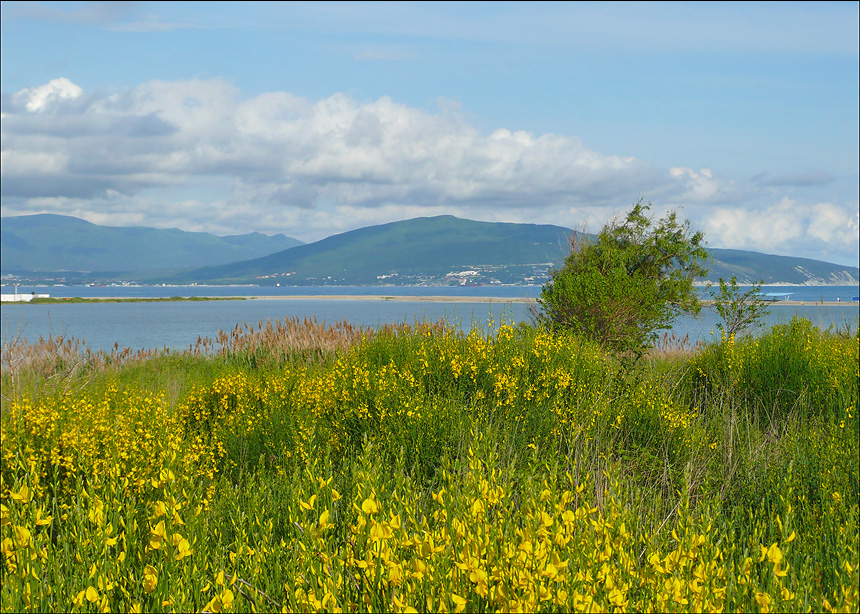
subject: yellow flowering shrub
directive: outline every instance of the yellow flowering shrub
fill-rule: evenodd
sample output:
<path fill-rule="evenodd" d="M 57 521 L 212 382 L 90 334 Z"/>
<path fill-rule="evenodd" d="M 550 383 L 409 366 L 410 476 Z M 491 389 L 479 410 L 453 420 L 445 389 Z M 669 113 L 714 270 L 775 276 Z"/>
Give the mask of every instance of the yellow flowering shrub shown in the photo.
<path fill-rule="evenodd" d="M 729 341 L 695 353 L 669 373 L 627 372 L 586 341 L 503 325 L 493 334 L 417 326 L 362 338 L 325 359 L 264 361 L 255 346 L 258 367 L 233 358 L 212 360 L 212 374 L 173 393 L 137 383 L 121 370 L 94 374 L 94 385 L 66 394 L 19 395 L 4 403 L 0 425 L 0 605 L 4 611 L 612 611 L 856 611 L 860 608 L 858 534 L 857 341 L 805 331 L 802 359 L 791 358 L 805 386 L 789 413 L 777 411 L 764 423 L 754 408 L 744 414 L 745 393 L 779 406 L 782 393 L 768 388 L 775 355 L 802 337 L 793 329 L 775 329 L 772 339 Z"/>

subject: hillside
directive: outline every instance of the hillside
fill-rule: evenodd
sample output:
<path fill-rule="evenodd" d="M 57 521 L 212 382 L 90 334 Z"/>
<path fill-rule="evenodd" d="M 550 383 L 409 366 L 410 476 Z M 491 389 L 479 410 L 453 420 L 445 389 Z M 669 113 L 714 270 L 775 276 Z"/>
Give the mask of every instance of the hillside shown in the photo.
<path fill-rule="evenodd" d="M 127 228 L 103 227 L 74 218 L 52 215 L 35 215 L 2 219 L 2 273 L 36 279 L 62 279 L 64 283 L 122 280 L 149 283 L 249 283 L 265 285 L 484 284 L 543 284 L 548 278 L 548 270 L 563 263 L 572 230 L 560 226 L 480 222 L 448 216 L 427 217 L 373 226 L 338 234 L 307 245 L 281 234 L 271 237 L 257 233 L 222 237 L 209 234 L 139 227 Z M 742 284 L 764 279 L 765 284 L 857 285 L 860 269 L 808 259 L 764 254 L 748 251 L 710 248 L 709 281 L 736 276 Z"/>
<path fill-rule="evenodd" d="M 331 284 L 417 283 L 443 280 L 448 273 L 477 268 L 485 274 L 495 273 L 501 282 L 512 283 L 546 270 L 550 264 L 563 259 L 570 230 L 562 227 L 545 225 L 477 222 L 448 216 L 427 217 L 369 227 L 344 233 L 257 259 L 187 272 L 175 278 L 187 281 L 255 281 L 260 283 Z"/>
<path fill-rule="evenodd" d="M 721 277 L 728 279 L 736 275 L 740 283 L 750 283 L 764 279 L 765 285 L 782 284 L 817 285 L 857 285 L 860 274 L 858 267 L 849 267 L 806 258 L 772 255 L 748 251 L 712 248 L 709 252 L 714 260 L 709 266 L 709 280 L 716 281 Z"/>
<path fill-rule="evenodd" d="M 568 250 L 568 239 L 573 231 L 561 226 L 479 222 L 448 216 L 438 216 L 379 225 L 339 234 L 319 241 L 252 260 L 184 272 L 173 281 L 226 283 L 231 282 L 302 285 L 320 284 L 435 283 L 544 283 L 548 269 L 561 264 Z M 713 260 L 709 265 L 711 282 L 736 275 L 741 283 L 762 279 L 766 284 L 858 284 L 860 269 L 807 259 L 714 248 L 709 250 Z"/>
<path fill-rule="evenodd" d="M 268 236 L 258 233 L 220 237 L 206 233 L 144 227 L 109 227 L 97 225 L 74 217 L 48 214 L 4 217 L 0 229 L 0 260 L 3 274 L 33 272 L 83 271 L 102 272 L 131 272 L 158 269 L 173 269 L 226 263 L 256 258 L 302 244 L 298 240 L 282 235 Z"/>

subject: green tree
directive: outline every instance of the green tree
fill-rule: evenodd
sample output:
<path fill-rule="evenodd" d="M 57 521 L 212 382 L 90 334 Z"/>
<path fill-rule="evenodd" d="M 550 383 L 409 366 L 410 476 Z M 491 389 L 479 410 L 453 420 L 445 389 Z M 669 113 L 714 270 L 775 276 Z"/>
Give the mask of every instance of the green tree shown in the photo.
<path fill-rule="evenodd" d="M 643 205 L 641 200 L 621 219 L 617 218 L 605 226 L 595 238 L 576 233 L 571 241 L 571 252 L 560 269 L 553 271 L 538 300 L 538 320 L 554 328 L 569 329 L 596 339 L 607 349 L 638 358 L 655 342 L 659 331 L 668 329 L 680 313 L 699 313 L 700 305 L 692 282 L 706 274 L 703 264 L 707 257 L 703 233 L 691 231 L 689 221 L 679 222 L 674 211 L 658 221 L 648 215 L 651 205 Z"/>
<path fill-rule="evenodd" d="M 763 280 L 753 284 L 749 290 L 743 293 L 738 285 L 736 275 L 727 283 L 723 278 L 719 279 L 720 293 L 715 293 L 711 288 L 712 308 L 720 316 L 721 322 L 716 326 L 729 337 L 760 326 L 762 318 L 769 313 L 769 308 L 760 293 Z"/>

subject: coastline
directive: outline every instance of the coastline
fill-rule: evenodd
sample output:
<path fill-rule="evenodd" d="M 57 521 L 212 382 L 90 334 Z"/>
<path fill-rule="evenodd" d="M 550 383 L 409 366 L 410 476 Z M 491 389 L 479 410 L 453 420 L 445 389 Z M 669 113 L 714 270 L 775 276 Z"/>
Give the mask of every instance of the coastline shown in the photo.
<path fill-rule="evenodd" d="M 473 296 L 466 297 L 435 295 L 426 296 L 420 295 L 300 295 L 278 296 L 196 296 L 163 298 L 165 297 L 84 297 L 39 299 L 29 302 L 3 302 L 4 306 L 17 304 L 52 305 L 108 302 L 116 303 L 131 302 L 186 302 L 244 300 L 289 301 L 293 300 L 302 301 L 310 300 L 327 301 L 392 301 L 397 302 L 481 304 L 486 303 L 521 304 L 535 302 L 534 298 L 520 297 L 507 297 Z M 849 301 L 807 301 L 784 300 L 767 303 L 769 307 L 821 306 L 826 307 L 860 307 L 860 303 Z M 713 304 L 713 300 L 701 300 L 702 306 L 707 307 Z"/>

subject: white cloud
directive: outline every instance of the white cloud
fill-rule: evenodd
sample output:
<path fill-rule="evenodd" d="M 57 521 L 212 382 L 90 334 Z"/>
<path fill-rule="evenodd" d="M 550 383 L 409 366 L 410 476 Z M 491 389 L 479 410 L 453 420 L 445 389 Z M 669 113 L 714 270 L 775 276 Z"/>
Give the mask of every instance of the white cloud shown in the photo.
<path fill-rule="evenodd" d="M 756 179 L 742 185 L 708 168 L 673 167 L 661 170 L 635 158 L 603 154 L 585 147 L 577 137 L 500 128 L 486 135 L 467 122 L 457 108 L 445 103 L 437 112 L 401 104 L 387 97 L 363 102 L 341 93 L 314 102 L 280 91 L 243 99 L 236 87 L 222 80 L 153 81 L 113 95 L 87 93 L 66 78 L 3 97 L 1 187 L 3 215 L 43 212 L 63 213 L 102 223 L 131 223 L 229 234 L 248 231 L 283 232 L 307 241 L 370 224 L 445 213 L 481 220 L 549 223 L 578 228 L 585 221 L 592 232 L 641 197 L 654 202 L 656 213 L 686 205 L 681 213 L 706 232 L 710 245 L 848 261 L 857 260 L 858 230 L 857 203 L 795 195 L 791 184 L 759 186 Z"/>
<path fill-rule="evenodd" d="M 831 203 L 820 203 L 813 206 L 808 234 L 825 242 L 844 243 L 856 242 L 860 233 L 860 214 L 855 206 L 852 210 L 845 207 L 839 207 Z"/>
<path fill-rule="evenodd" d="M 686 167 L 672 167 L 669 174 L 677 181 L 677 193 L 675 197 L 678 201 L 696 204 L 701 203 L 716 203 L 735 202 L 742 196 L 741 192 L 734 182 L 728 179 L 714 176 L 711 169 L 703 168 L 698 172 Z"/>
<path fill-rule="evenodd" d="M 703 226 L 710 244 L 716 246 L 791 255 L 844 262 L 856 261 L 860 239 L 860 228 L 856 203 L 834 204 L 829 202 L 808 204 L 784 197 L 777 202 L 760 208 L 742 207 L 725 207 L 706 212 Z"/>
<path fill-rule="evenodd" d="M 77 98 L 83 94 L 83 90 L 78 86 L 66 78 L 60 78 L 52 80 L 48 83 L 38 87 L 25 89 L 15 95 L 15 101 L 23 105 L 27 111 L 34 112 L 44 110 L 49 103 L 56 101 L 68 100 Z"/>
<path fill-rule="evenodd" d="M 502 206 L 544 206 L 608 200 L 659 182 L 658 172 L 638 160 L 600 154 L 584 147 L 576 137 L 499 130 L 486 137 L 449 111 L 439 114 L 397 103 L 386 97 L 363 103 L 341 93 L 313 103 L 280 91 L 241 101 L 236 88 L 222 81 L 151 82 L 110 97 L 96 97 L 64 107 L 59 103 L 83 97 L 80 88 L 64 78 L 13 96 L 18 104 L 4 110 L 4 149 L 8 159 L 47 154 L 66 157 L 65 173 L 53 169 L 54 181 L 41 182 L 47 196 L 61 196 L 65 186 L 84 184 L 90 188 L 133 193 L 149 185 L 165 185 L 195 176 L 217 175 L 235 178 L 238 185 L 253 186 L 262 194 L 286 193 L 280 188 L 315 194 L 314 202 L 333 205 L 376 206 L 391 204 L 435 207 L 441 203 L 493 203 Z M 4 165 L 4 196 L 33 195 L 34 186 L 22 187 L 30 177 L 18 164 Z M 279 197 L 278 206 L 288 205 Z"/>

